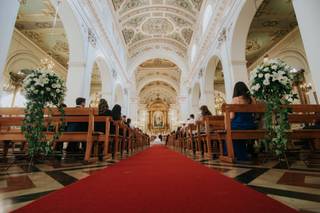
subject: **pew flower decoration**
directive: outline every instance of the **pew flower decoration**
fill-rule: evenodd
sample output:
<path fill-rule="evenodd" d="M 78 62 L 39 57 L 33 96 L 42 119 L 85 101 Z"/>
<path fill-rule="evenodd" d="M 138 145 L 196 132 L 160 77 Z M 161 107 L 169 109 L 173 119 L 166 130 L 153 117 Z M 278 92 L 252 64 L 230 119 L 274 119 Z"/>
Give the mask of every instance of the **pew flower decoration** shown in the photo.
<path fill-rule="evenodd" d="M 60 119 L 63 124 L 63 120 L 64 110 L 62 106 L 66 90 L 64 85 L 64 81 L 52 71 L 40 70 L 32 70 L 30 74 L 26 77 L 23 83 L 23 92 L 25 96 L 27 101 L 26 108 L 26 113 L 22 128 L 22 130 L 28 142 L 28 148 L 31 159 L 35 156 L 42 155 L 47 155 L 51 150 L 51 142 L 56 139 L 61 135 L 62 127 L 56 130 L 54 135 L 48 140 L 44 131 L 50 128 L 50 123 L 46 125 L 44 111 L 47 107 L 49 114 L 52 112 L 50 107 L 57 107 L 59 110 L 61 115 Z M 51 119 L 46 118 L 48 122 Z"/>
<path fill-rule="evenodd" d="M 265 125 L 269 134 L 267 139 L 271 144 L 272 148 L 278 157 L 284 156 L 287 142 L 286 132 L 289 128 L 288 121 L 287 123 L 288 110 L 281 107 L 281 105 L 292 104 L 296 98 L 297 100 L 297 95 L 293 93 L 293 81 L 292 68 L 282 61 L 278 59 L 273 59 L 264 62 L 253 71 L 252 72 L 250 78 L 250 87 L 252 95 L 259 101 L 264 102 L 267 108 L 265 115 Z"/>

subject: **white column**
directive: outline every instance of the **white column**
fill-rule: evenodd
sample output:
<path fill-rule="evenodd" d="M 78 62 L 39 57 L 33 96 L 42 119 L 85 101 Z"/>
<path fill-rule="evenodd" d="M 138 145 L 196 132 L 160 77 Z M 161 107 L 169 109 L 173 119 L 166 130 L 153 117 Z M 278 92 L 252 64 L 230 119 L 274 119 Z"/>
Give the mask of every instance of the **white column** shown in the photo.
<path fill-rule="evenodd" d="M 233 66 L 231 60 L 231 58 L 228 53 L 227 46 L 225 42 L 224 41 L 221 45 L 221 61 L 223 70 L 225 87 L 226 102 L 231 104 L 233 92 L 234 80 L 237 75 L 235 74 L 237 71 Z"/>
<path fill-rule="evenodd" d="M 179 117 L 180 121 L 185 121 L 188 117 L 188 100 L 187 96 L 179 96 L 178 99 L 180 107 L 180 114 L 179 112 L 180 118 Z"/>
<path fill-rule="evenodd" d="M 75 101 L 77 97 L 84 97 L 84 89 L 83 84 L 85 76 L 86 66 L 86 64 L 81 62 L 73 62 L 69 63 L 69 68 L 67 74 L 67 79 L 66 84 L 67 92 L 65 100 L 66 105 L 69 107 L 75 106 Z"/>
<path fill-rule="evenodd" d="M 3 85 L 2 84 L 3 72 L 6 64 L 7 58 L 7 54 L 8 54 L 15 25 L 17 15 L 19 10 L 20 2 L 19 0 L 1 0 L 0 15 L 0 46 L 1 50 L 0 53 L 0 85 Z M 2 90 L 2 86 L 0 88 L 0 94 Z"/>
<path fill-rule="evenodd" d="M 135 124 L 139 123 L 138 122 L 138 102 L 139 98 L 137 97 L 132 97 L 134 98 L 130 98 L 130 100 L 128 110 L 128 117 L 131 118 L 132 122 Z"/>
<path fill-rule="evenodd" d="M 320 7 L 320 0 L 293 0 L 293 4 L 299 26 L 300 31 L 302 38 L 308 61 L 310 69 L 312 76 L 313 82 L 315 82 L 315 90 L 318 96 L 320 95 L 320 71 L 319 73 L 320 66 L 320 62 L 319 58 L 320 54 L 320 41 L 319 37 L 320 31 L 319 25 L 320 15 L 319 11 Z"/>
<path fill-rule="evenodd" d="M 233 85 L 239 81 L 241 81 L 247 84 L 248 86 L 249 80 L 248 72 L 247 70 L 246 61 L 231 61 L 232 65 L 232 75 Z"/>

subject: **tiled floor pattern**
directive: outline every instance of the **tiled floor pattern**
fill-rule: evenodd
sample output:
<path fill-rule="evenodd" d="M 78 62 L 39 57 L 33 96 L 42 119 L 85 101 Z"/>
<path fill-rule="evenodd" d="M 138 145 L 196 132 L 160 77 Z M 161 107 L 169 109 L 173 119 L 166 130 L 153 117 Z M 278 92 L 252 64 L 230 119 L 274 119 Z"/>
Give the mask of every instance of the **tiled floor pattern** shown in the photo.
<path fill-rule="evenodd" d="M 233 178 L 257 191 L 261 192 L 287 205 L 304 212 L 320 212 L 320 169 L 315 168 L 309 169 L 300 162 L 293 162 L 290 169 L 280 169 L 277 161 L 271 161 L 261 164 L 253 164 L 249 163 L 233 164 L 219 162 L 218 160 L 209 160 L 199 157 L 195 157 L 191 155 L 187 156 L 229 177 Z M 38 164 L 30 167 L 23 163 L 13 164 L 7 171 L 3 171 L 7 164 L 0 164 L 0 211 L 7 212 L 25 205 L 47 194 L 84 178 L 97 171 L 117 163 L 119 161 L 107 161 L 88 164 L 82 164 L 80 160 L 74 160 L 66 163 L 60 162 L 51 162 Z M 28 169 L 33 172 L 27 173 Z"/>

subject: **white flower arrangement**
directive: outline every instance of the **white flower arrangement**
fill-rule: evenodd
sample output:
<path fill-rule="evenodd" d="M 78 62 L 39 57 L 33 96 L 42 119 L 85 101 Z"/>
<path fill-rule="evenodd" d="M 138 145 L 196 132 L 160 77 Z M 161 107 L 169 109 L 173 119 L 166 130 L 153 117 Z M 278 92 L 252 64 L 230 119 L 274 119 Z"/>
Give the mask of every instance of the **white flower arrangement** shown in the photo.
<path fill-rule="evenodd" d="M 44 121 L 44 109 L 53 106 L 57 107 L 61 114 L 60 119 L 62 123 L 61 126 L 63 126 L 64 120 L 64 110 L 62 104 L 65 96 L 66 88 L 62 79 L 57 75 L 54 72 L 42 70 L 32 70 L 31 74 L 26 77 L 23 83 L 23 92 L 27 100 L 26 109 L 25 111 L 26 113 L 22 128 L 25 137 L 29 144 L 29 148 L 28 150 L 32 160 L 34 156 L 41 154 L 47 155 L 51 150 L 51 143 L 58 138 L 63 130 L 59 128 L 55 132 L 52 138 L 49 140 L 43 132 L 43 130 L 47 128 Z M 48 125 L 50 126 L 50 122 Z"/>
<path fill-rule="evenodd" d="M 26 77 L 23 84 L 24 92 L 27 99 L 40 100 L 38 101 L 50 102 L 54 105 L 55 105 L 62 102 L 64 98 L 66 90 L 63 80 L 53 72 L 49 71 L 38 70 L 34 70 L 31 74 Z"/>
<path fill-rule="evenodd" d="M 293 102 L 293 98 L 285 98 L 289 95 L 293 96 L 292 85 L 293 81 L 293 77 L 290 72 L 292 68 L 279 59 L 274 59 L 264 63 L 258 67 L 251 73 L 250 80 L 250 87 L 252 95 L 259 100 L 264 101 L 271 101 L 275 98 L 281 101 L 282 104 L 289 104 Z"/>
<path fill-rule="evenodd" d="M 293 93 L 293 76 L 291 72 L 292 68 L 279 59 L 275 59 L 264 62 L 251 73 L 250 80 L 250 87 L 252 95 L 259 101 L 266 103 L 266 111 L 264 117 L 266 127 L 268 131 L 267 141 L 271 143 L 273 149 L 277 156 L 285 155 L 286 145 L 287 143 L 286 132 L 289 128 L 287 119 L 288 113 L 288 109 L 281 106 L 293 103 L 297 96 L 297 95 Z"/>

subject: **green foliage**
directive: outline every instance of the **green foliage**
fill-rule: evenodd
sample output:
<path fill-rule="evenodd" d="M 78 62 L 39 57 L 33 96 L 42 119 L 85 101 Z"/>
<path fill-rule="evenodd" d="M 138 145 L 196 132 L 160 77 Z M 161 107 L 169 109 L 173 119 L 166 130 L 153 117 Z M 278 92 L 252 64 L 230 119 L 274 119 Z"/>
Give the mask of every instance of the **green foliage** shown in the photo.
<path fill-rule="evenodd" d="M 63 127 L 64 119 L 64 110 L 61 105 L 63 101 L 65 94 L 66 89 L 63 81 L 55 73 L 41 70 L 33 70 L 29 76 L 24 80 L 23 87 L 27 103 L 25 111 L 26 115 L 23 123 L 22 130 L 28 143 L 29 147 L 29 153 L 32 158 L 39 155 L 48 155 L 51 151 L 51 145 L 52 141 L 56 140 L 60 136 L 62 132 L 62 128 L 60 128 L 55 132 L 53 137 L 49 140 L 44 132 L 46 129 L 44 113 L 45 108 L 47 108 L 49 112 L 48 115 L 48 119 L 52 118 L 51 107 L 53 106 L 58 108 L 61 114 L 60 120 L 62 124 L 61 126 Z M 50 121 L 48 125 L 50 127 Z"/>
<path fill-rule="evenodd" d="M 266 139 L 269 143 L 277 156 L 282 156 L 286 149 L 287 141 L 286 132 L 290 127 L 287 120 L 288 114 L 288 109 L 283 108 L 282 105 L 286 105 L 292 103 L 297 97 L 297 95 L 292 93 L 293 89 L 292 87 L 293 81 L 293 77 L 290 72 L 293 69 L 287 65 L 283 61 L 276 59 L 278 60 L 271 60 L 262 64 L 258 67 L 251 73 L 250 80 L 250 86 L 252 94 L 258 101 L 261 101 L 266 104 L 267 109 L 264 118 L 265 124 L 268 134 Z"/>

